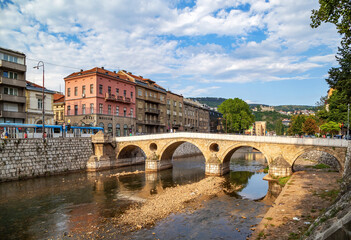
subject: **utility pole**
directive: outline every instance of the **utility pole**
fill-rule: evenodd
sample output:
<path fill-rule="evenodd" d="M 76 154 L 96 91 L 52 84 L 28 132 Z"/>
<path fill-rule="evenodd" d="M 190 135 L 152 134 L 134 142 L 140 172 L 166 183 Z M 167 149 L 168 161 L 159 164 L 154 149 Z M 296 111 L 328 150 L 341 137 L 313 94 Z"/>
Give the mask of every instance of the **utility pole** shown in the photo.
<path fill-rule="evenodd" d="M 38 67 L 42 67 L 43 68 L 42 75 L 43 75 L 42 78 L 43 85 L 42 86 L 42 134 L 43 142 L 45 139 L 45 130 L 44 126 L 45 122 L 45 103 L 44 105 L 45 100 L 43 99 L 45 99 L 44 90 L 45 90 L 44 83 L 44 63 L 43 61 L 39 61 L 37 65 L 38 66 L 32 67 L 38 69 L 40 68 Z"/>

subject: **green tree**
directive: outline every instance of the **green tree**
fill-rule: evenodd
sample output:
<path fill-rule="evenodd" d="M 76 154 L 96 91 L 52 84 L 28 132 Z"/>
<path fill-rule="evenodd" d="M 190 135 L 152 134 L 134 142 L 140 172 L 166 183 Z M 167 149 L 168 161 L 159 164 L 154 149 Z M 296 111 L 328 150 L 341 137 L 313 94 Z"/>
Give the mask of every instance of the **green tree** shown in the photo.
<path fill-rule="evenodd" d="M 345 39 L 345 40 L 349 41 L 351 37 L 351 13 L 350 8 L 351 10 L 351 4 L 350 0 L 319 0 L 320 6 L 318 10 L 312 10 L 312 14 L 311 19 L 312 20 L 311 27 L 316 28 L 320 26 L 322 22 L 331 23 L 335 25 L 340 35 L 342 35 Z"/>
<path fill-rule="evenodd" d="M 289 126 L 288 133 L 290 135 L 303 135 L 304 131 L 303 130 L 303 125 L 305 121 L 305 116 L 301 115 L 296 115 L 291 118 L 290 128 Z"/>
<path fill-rule="evenodd" d="M 234 98 L 236 99 L 228 99 L 224 101 L 221 105 L 219 105 L 218 109 L 223 115 L 224 120 L 223 125 L 227 128 L 227 132 L 229 133 L 234 132 L 242 132 L 250 127 L 254 122 L 254 116 L 251 111 L 248 104 L 244 101 L 238 98 Z"/>
<path fill-rule="evenodd" d="M 314 135 L 317 131 L 318 133 L 318 128 L 316 120 L 311 117 L 308 117 L 303 124 L 303 132 L 308 135 Z"/>
<path fill-rule="evenodd" d="M 330 121 L 326 123 L 321 125 L 320 128 L 323 133 L 328 133 L 332 135 L 333 136 L 335 134 L 339 133 L 340 129 L 340 128 L 339 124 L 332 121 Z"/>
<path fill-rule="evenodd" d="M 275 124 L 275 129 L 276 135 L 277 135 L 279 136 L 284 134 L 284 125 L 282 124 L 282 120 L 277 120 Z"/>

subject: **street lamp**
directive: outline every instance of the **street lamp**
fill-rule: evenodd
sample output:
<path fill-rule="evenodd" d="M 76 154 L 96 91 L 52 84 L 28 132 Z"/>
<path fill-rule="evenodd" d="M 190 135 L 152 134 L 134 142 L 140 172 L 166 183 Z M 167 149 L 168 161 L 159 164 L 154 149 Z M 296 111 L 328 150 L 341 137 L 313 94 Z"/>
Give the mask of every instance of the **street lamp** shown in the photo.
<path fill-rule="evenodd" d="M 42 67 L 43 69 L 43 76 L 42 93 L 42 136 L 43 140 L 45 140 L 44 129 L 45 129 L 44 127 L 45 113 L 44 96 L 44 88 L 45 90 L 44 85 L 44 63 L 43 61 L 39 61 L 36 67 L 35 65 L 33 68 L 39 69 L 39 67 Z"/>

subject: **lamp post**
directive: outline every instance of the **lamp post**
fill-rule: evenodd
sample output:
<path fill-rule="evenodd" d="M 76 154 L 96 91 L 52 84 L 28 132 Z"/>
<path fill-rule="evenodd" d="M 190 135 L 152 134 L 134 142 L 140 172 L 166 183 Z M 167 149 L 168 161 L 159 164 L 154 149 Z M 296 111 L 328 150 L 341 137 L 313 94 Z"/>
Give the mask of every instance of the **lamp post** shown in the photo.
<path fill-rule="evenodd" d="M 44 63 L 43 61 L 39 61 L 37 65 L 38 66 L 32 67 L 38 69 L 40 68 L 38 67 L 42 67 L 43 71 L 43 75 L 42 92 L 42 137 L 44 141 L 45 139 L 44 131 L 45 129 L 44 124 L 45 116 L 45 112 L 44 95 L 44 88 L 45 90 L 44 85 Z"/>

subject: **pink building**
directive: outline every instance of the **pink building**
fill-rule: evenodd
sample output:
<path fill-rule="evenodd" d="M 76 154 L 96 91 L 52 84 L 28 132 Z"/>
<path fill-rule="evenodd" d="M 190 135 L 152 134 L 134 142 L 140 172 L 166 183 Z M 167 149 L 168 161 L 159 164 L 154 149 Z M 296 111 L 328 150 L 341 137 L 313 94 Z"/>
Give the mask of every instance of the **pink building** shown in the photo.
<path fill-rule="evenodd" d="M 78 126 L 99 126 L 104 127 L 105 131 L 114 136 L 124 136 L 134 134 L 135 130 L 135 83 L 129 80 L 124 75 L 101 68 L 97 68 L 73 73 L 64 78 L 65 82 L 65 123 Z"/>

